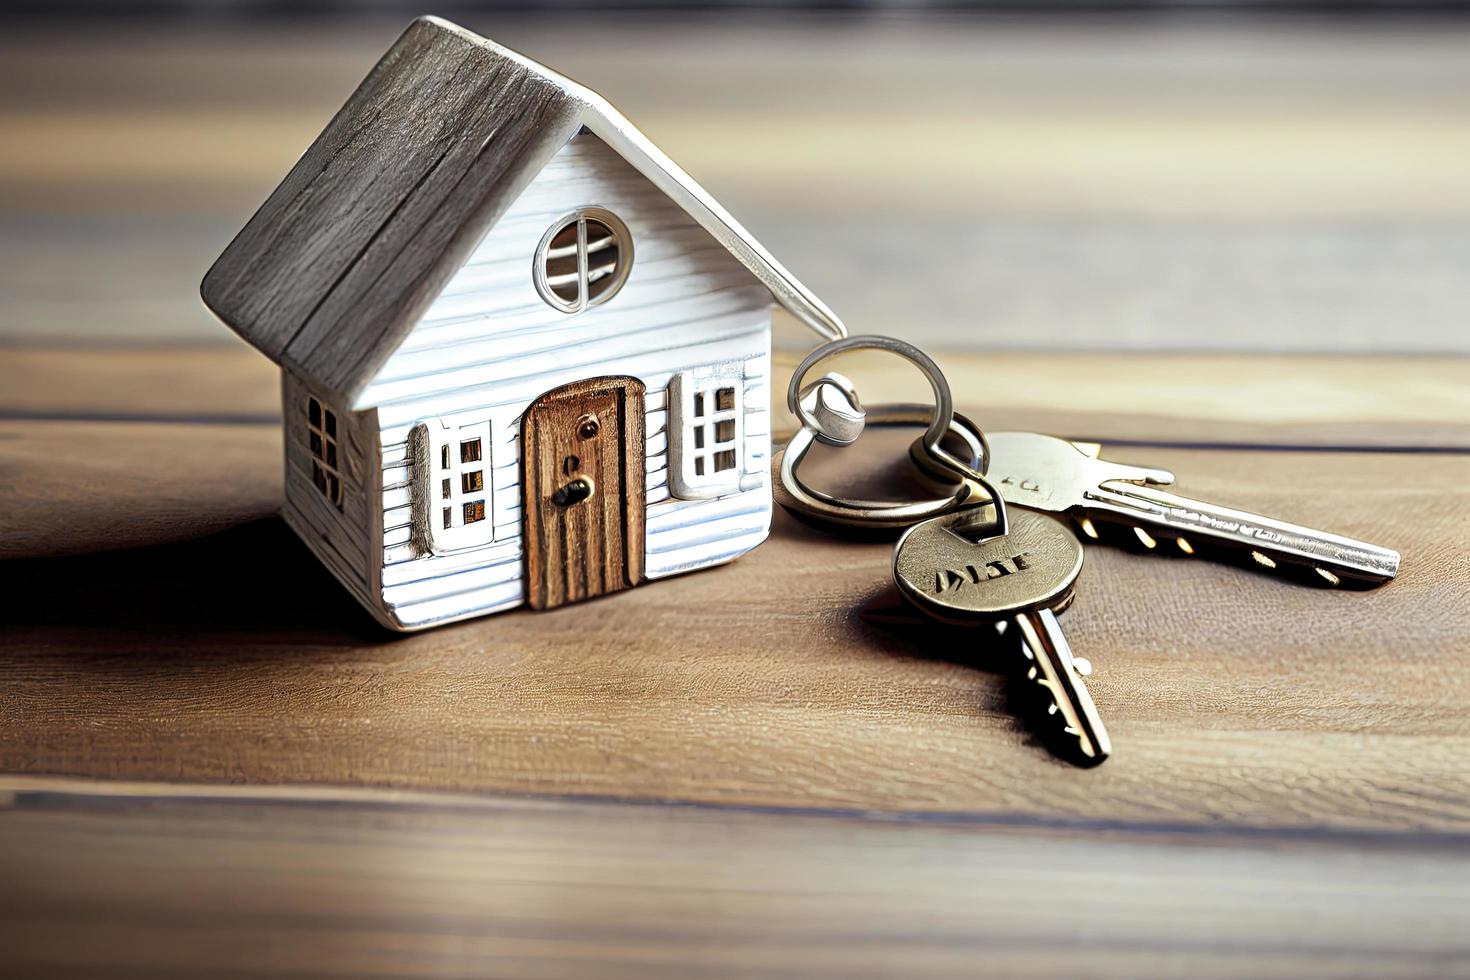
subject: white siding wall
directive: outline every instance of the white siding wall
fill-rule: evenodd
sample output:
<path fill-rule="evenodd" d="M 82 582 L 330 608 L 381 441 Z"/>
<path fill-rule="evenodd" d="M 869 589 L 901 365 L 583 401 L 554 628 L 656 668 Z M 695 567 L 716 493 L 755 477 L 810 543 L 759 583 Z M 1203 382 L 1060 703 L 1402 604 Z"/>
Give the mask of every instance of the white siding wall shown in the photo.
<path fill-rule="evenodd" d="M 287 371 L 282 372 L 282 393 L 285 457 L 285 520 L 338 579 L 370 609 L 379 608 L 372 584 L 377 570 L 371 531 L 376 515 L 377 480 L 371 470 L 378 466 L 372 413 L 354 413 Z M 343 487 L 340 510 L 319 491 L 312 481 L 312 455 L 308 444 L 307 399 L 314 394 L 337 418 L 339 468 Z"/>
<path fill-rule="evenodd" d="M 383 471 L 382 602 L 397 622 L 412 627 L 511 607 L 523 602 L 519 452 L 519 417 L 537 395 L 571 381 L 606 374 L 635 375 L 647 385 L 647 576 L 656 578 L 729 560 L 763 541 L 769 526 L 770 295 L 729 253 L 600 140 L 584 134 L 566 146 L 490 233 L 361 397 L 359 406 L 377 406 Z M 439 557 L 423 555 L 410 540 L 412 478 L 405 442 L 417 421 L 439 416 L 456 425 L 489 418 L 495 544 L 476 551 Z M 668 497 L 666 387 L 674 372 L 712 363 L 737 363 L 744 378 L 745 448 L 741 492 L 712 500 L 679 502 Z M 572 317 L 554 310 L 541 301 L 531 281 L 532 260 L 541 237 L 558 217 L 579 206 L 606 206 L 626 222 L 634 239 L 635 259 L 627 285 L 609 302 Z"/>

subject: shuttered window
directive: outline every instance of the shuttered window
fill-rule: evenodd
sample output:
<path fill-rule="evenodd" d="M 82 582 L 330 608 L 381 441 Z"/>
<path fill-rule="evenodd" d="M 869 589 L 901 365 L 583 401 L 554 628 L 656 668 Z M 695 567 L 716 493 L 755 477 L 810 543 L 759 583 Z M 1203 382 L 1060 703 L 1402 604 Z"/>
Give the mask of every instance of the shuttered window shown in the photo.
<path fill-rule="evenodd" d="M 743 380 L 736 365 L 725 369 L 708 369 L 677 375 L 670 387 L 670 488 L 675 497 L 698 498 L 717 496 L 738 490 L 744 466 Z"/>
<path fill-rule="evenodd" d="M 414 489 L 415 523 L 420 530 L 425 544 L 435 553 L 445 553 L 486 545 L 493 541 L 493 492 L 490 426 L 488 421 L 452 426 L 439 419 L 418 425 L 413 433 L 415 474 Z"/>

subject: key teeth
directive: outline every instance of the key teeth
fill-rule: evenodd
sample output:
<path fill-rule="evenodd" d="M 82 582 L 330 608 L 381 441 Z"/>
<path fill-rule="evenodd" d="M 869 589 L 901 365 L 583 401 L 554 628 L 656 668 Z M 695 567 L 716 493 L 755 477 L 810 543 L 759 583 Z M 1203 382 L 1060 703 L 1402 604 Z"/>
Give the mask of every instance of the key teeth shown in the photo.
<path fill-rule="evenodd" d="M 1033 682 L 1038 693 L 1046 699 L 1044 716 L 1049 724 L 1054 724 L 1056 719 L 1061 719 L 1062 724 L 1052 731 L 1077 739 L 1076 754 L 1086 765 L 1093 765 L 1105 758 L 1086 752 L 1083 744 L 1084 736 L 1082 732 L 1066 722 L 1065 716 L 1056 700 L 1054 687 L 1034 663 L 1034 654 L 1023 646 L 1022 651 L 1031 665 L 1026 672 L 1027 680 Z M 1070 761 L 1080 761 L 1071 757 L 1071 752 L 1063 753 Z"/>
<path fill-rule="evenodd" d="M 1057 699 L 1055 688 L 1043 670 L 1036 653 L 1027 642 L 1019 639 L 1015 649 L 1024 657 L 1026 685 L 1020 696 L 1026 703 L 1023 708 L 1024 715 L 1029 719 L 1028 726 L 1055 755 L 1071 764 L 1083 767 L 1094 767 L 1106 759 L 1110 753 L 1106 744 L 1093 745 L 1082 731 L 1070 724 Z M 1075 674 L 1080 686 L 1084 686 L 1082 679 L 1091 674 L 1091 663 L 1084 658 L 1073 657 L 1067 667 Z M 1046 712 L 1041 712 L 1037 698 L 1044 699 Z M 1064 744 L 1059 740 L 1064 737 L 1069 740 Z M 1008 629 L 1002 635 L 1011 635 Z M 1022 673 L 1018 666 L 1016 674 Z"/>
<path fill-rule="evenodd" d="M 1172 555 L 1199 556 L 1264 571 L 1282 573 L 1297 580 L 1331 587 L 1370 588 L 1390 581 L 1397 575 L 1399 554 L 1377 545 L 1172 493 L 1162 479 L 1133 479 L 1110 470 L 1093 486 L 1089 486 L 1069 511 L 1090 537 L 1096 525 L 1124 527 L 1133 533 L 1123 538 L 1150 551 L 1162 550 Z M 1159 478 L 1169 474 L 1158 470 Z"/>

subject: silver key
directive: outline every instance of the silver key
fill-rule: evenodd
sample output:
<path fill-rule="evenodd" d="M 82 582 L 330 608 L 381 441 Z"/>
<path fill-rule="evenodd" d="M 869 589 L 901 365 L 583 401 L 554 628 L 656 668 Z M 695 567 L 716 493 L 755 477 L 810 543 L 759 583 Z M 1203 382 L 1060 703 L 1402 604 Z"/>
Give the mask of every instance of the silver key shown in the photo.
<path fill-rule="evenodd" d="M 1089 537 L 1099 537 L 1093 521 L 1120 522 L 1132 527 L 1140 542 L 1148 548 L 1169 547 L 1191 556 L 1204 541 L 1248 554 L 1256 564 L 1273 569 L 1283 565 L 1311 568 L 1321 582 L 1335 587 L 1344 580 L 1380 585 L 1396 576 L 1400 559 L 1398 552 L 1357 540 L 1195 500 L 1158 489 L 1175 481 L 1170 471 L 1116 463 L 1098 458 L 1099 444 L 1069 442 L 1056 437 L 1026 432 L 987 433 L 991 455 L 987 473 L 1006 501 L 1019 506 L 1071 516 Z"/>
<path fill-rule="evenodd" d="M 1050 713 L 1059 717 L 1066 734 L 1074 737 L 1079 762 L 1096 765 L 1111 753 L 1110 741 L 1083 678 L 1085 663 L 1074 658 L 1053 611 L 1068 605 L 1083 562 L 1082 548 L 1075 536 L 1057 521 L 1037 514 L 1012 512 L 1006 534 L 976 537 L 990 524 L 994 509 L 982 506 L 945 514 L 914 525 L 901 536 L 895 551 L 893 573 L 900 592 L 924 614 L 952 625 L 993 624 L 1018 631 L 1023 650 L 1030 659 L 1027 676 L 1047 691 Z"/>

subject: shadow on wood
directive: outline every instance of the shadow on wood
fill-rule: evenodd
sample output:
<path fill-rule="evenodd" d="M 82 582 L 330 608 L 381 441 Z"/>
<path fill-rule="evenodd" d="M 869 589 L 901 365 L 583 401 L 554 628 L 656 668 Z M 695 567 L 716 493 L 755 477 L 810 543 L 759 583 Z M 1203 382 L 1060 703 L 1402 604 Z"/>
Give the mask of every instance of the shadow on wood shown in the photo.
<path fill-rule="evenodd" d="M 0 561 L 128 550 L 194 540 L 271 517 L 280 511 L 282 495 L 281 435 L 278 425 L 101 422 L 94 420 L 0 422 L 0 473 L 9 479 L 0 516 Z"/>
<path fill-rule="evenodd" d="M 251 633 L 263 636 L 291 634 L 308 644 L 355 645 L 392 638 L 366 615 L 279 518 L 260 519 L 201 539 L 120 551 L 0 563 L 0 576 L 13 583 L 14 606 L 8 618 L 12 629 L 64 627 L 198 636 Z"/>
<path fill-rule="evenodd" d="M 1027 732 L 1029 744 L 1049 752 L 1058 762 L 1090 767 L 1097 763 L 1079 755 L 1076 737 L 1066 733 L 1051 710 L 1052 700 L 1048 692 L 1029 676 L 1031 662 L 1014 630 L 1001 631 L 982 624 L 962 628 L 927 619 L 913 609 L 893 585 L 889 585 L 874 593 L 855 611 L 860 631 L 871 635 L 874 646 L 900 656 L 911 656 L 945 662 L 991 674 L 1002 690 L 1006 706 L 1015 721 L 1015 730 Z"/>

